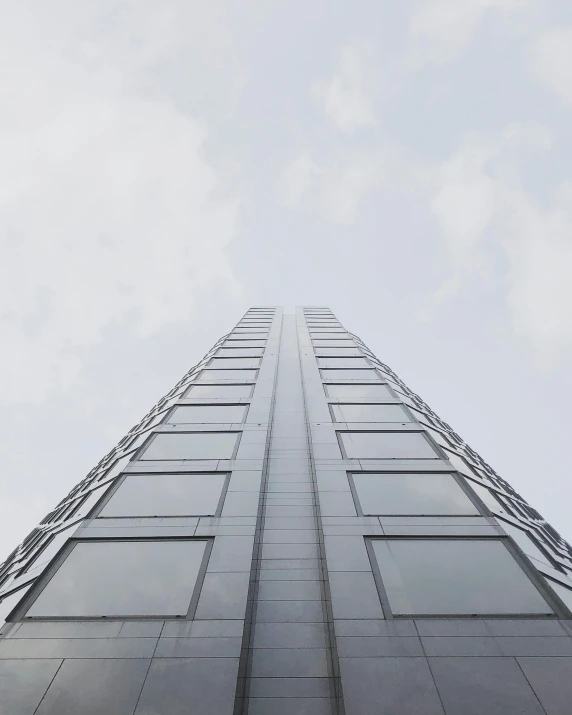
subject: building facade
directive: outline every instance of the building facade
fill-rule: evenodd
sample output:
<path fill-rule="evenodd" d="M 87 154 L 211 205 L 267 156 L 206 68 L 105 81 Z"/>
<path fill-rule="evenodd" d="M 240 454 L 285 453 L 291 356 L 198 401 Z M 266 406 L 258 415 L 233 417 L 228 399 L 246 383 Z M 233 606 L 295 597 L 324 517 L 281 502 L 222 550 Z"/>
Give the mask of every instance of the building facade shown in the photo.
<path fill-rule="evenodd" d="M 1 715 L 569 715 L 572 710 L 572 549 L 558 534 L 443 421 L 326 308 L 308 306 L 291 315 L 278 308 L 253 308 L 41 522 L 0 567 L 0 711 Z"/>

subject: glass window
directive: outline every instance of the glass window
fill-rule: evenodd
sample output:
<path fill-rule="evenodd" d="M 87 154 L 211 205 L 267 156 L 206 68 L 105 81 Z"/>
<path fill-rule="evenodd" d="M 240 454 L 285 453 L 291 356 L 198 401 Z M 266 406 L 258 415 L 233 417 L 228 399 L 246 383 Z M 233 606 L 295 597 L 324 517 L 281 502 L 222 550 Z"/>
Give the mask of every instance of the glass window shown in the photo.
<path fill-rule="evenodd" d="M 234 398 L 251 397 L 253 385 L 193 385 L 186 394 L 187 398 Z"/>
<path fill-rule="evenodd" d="M 341 330 L 337 331 L 325 332 L 318 329 L 314 329 L 310 331 L 310 335 L 312 338 L 327 339 L 333 339 L 340 338 L 344 335 L 346 331 Z"/>
<path fill-rule="evenodd" d="M 268 334 L 268 330 L 255 329 L 236 329 L 232 332 L 234 336 L 244 340 L 245 339 L 263 339 Z"/>
<path fill-rule="evenodd" d="M 244 405 L 191 405 L 189 406 L 176 406 L 169 416 L 167 422 L 173 424 L 196 423 L 238 423 L 243 422 L 248 407 Z"/>
<path fill-rule="evenodd" d="M 195 516 L 212 515 L 216 513 L 226 478 L 226 474 L 166 474 L 157 473 L 153 474 L 129 474 L 98 515 L 104 517 L 112 517 Z"/>
<path fill-rule="evenodd" d="M 186 616 L 206 546 L 206 541 L 186 541 L 164 540 L 160 541 L 98 541 L 77 543 L 26 614 L 28 616 L 56 617 L 139 616 Z"/>
<path fill-rule="evenodd" d="M 239 357 L 235 358 L 231 357 L 216 357 L 209 361 L 209 368 L 239 369 L 248 368 L 257 368 L 260 364 L 260 358 L 244 357 Z"/>
<path fill-rule="evenodd" d="M 372 544 L 391 609 L 395 615 L 475 615 L 510 614 L 549 614 L 553 611 L 500 539 L 408 539 L 373 540 Z"/>
<path fill-rule="evenodd" d="M 323 379 L 340 380 L 379 380 L 380 378 L 379 374 L 373 369 L 339 369 L 328 368 L 324 369 L 320 369 Z"/>
<path fill-rule="evenodd" d="M 545 579 L 549 585 L 555 592 L 567 607 L 572 611 L 572 584 L 570 584 L 570 588 L 567 588 L 559 583 L 554 581 L 551 579 Z"/>
<path fill-rule="evenodd" d="M 224 357 L 262 357 L 263 353 L 263 349 L 259 348 L 238 348 L 222 347 L 218 352 L 218 354 Z"/>
<path fill-rule="evenodd" d="M 438 455 L 423 434 L 418 432 L 349 432 L 340 432 L 344 449 L 348 458 L 410 459 L 437 459 Z"/>
<path fill-rule="evenodd" d="M 393 399 L 394 395 L 386 385 L 380 384 L 364 383 L 366 384 L 331 384 L 325 385 L 328 397 L 341 399 L 350 398 L 368 398 L 379 399 L 388 398 Z"/>
<path fill-rule="evenodd" d="M 346 347 L 355 346 L 354 340 L 349 339 L 313 339 L 313 343 L 315 347 Z"/>
<path fill-rule="evenodd" d="M 553 565 L 549 558 L 544 554 L 527 533 L 527 532 L 503 520 L 499 519 L 499 522 L 504 531 L 515 541 L 525 554 L 548 565 L 553 566 Z"/>
<path fill-rule="evenodd" d="M 362 354 L 359 348 L 355 347 L 347 346 L 349 347 L 340 347 L 336 348 L 326 347 L 316 348 L 317 357 L 318 356 L 328 357 L 332 356 L 336 357 L 353 356 L 361 356 Z"/>
<path fill-rule="evenodd" d="M 335 420 L 339 422 L 410 422 L 412 421 L 401 405 L 395 404 L 342 404 L 338 405 L 332 405 Z"/>
<path fill-rule="evenodd" d="M 232 459 L 239 435 L 235 432 L 196 432 L 192 433 L 174 432 L 172 433 L 160 433 L 156 435 L 139 459 L 144 460 L 173 460 L 196 459 Z"/>
<path fill-rule="evenodd" d="M 224 348 L 264 348 L 267 343 L 263 340 L 226 340 L 224 343 Z"/>
<path fill-rule="evenodd" d="M 352 475 L 362 513 L 366 515 L 412 515 L 450 516 L 479 515 L 478 511 L 451 474 L 425 473 L 421 474 L 401 473 L 354 473 Z"/>
<path fill-rule="evenodd" d="M 318 363 L 320 367 L 331 368 L 355 368 L 370 367 L 371 363 L 368 362 L 365 357 L 361 356 L 355 357 L 351 356 L 345 357 L 330 357 L 322 358 L 318 357 Z"/>
<path fill-rule="evenodd" d="M 233 380 L 237 381 L 252 380 L 256 379 L 256 370 L 213 370 L 205 369 L 200 373 L 199 380 L 202 381 L 209 381 L 216 382 L 222 380 Z"/>

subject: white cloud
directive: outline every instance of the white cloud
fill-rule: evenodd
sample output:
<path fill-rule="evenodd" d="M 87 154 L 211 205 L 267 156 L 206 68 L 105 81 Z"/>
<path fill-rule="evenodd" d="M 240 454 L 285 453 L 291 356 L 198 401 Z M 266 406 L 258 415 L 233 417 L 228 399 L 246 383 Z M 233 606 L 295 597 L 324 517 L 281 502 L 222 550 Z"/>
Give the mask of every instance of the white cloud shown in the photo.
<path fill-rule="evenodd" d="M 469 48 L 474 36 L 481 26 L 487 13 L 494 11 L 498 16 L 509 15 L 514 30 L 514 14 L 526 13 L 536 0 L 417 0 L 412 8 L 409 19 L 409 35 L 406 62 L 415 68 L 429 63 L 443 64 L 459 58 Z"/>
<path fill-rule="evenodd" d="M 376 121 L 372 105 L 372 95 L 371 86 L 373 57 L 371 52 L 363 46 L 351 45 L 345 45 L 340 52 L 339 62 L 333 77 L 329 82 L 320 82 L 315 84 L 313 88 L 314 95 L 323 103 L 325 113 L 329 121 L 340 130 L 348 132 L 374 125 Z"/>
<path fill-rule="evenodd" d="M 430 206 L 439 224 L 449 257 L 451 274 L 433 296 L 433 306 L 455 295 L 467 279 L 477 277 L 490 280 L 485 269 L 490 262 L 506 263 L 505 282 L 508 318 L 514 333 L 528 345 L 540 364 L 549 365 L 561 358 L 572 349 L 572 319 L 570 315 L 572 294 L 572 185 L 564 184 L 554 187 L 545 203 L 524 187 L 519 175 L 518 162 L 531 153 L 544 154 L 551 148 L 550 132 L 535 124 L 512 124 L 496 136 L 473 136 L 467 139 L 450 160 L 428 169 L 425 178 L 431 186 Z"/>
<path fill-rule="evenodd" d="M 532 75 L 537 82 L 553 92 L 568 104 L 572 104 L 572 26 L 549 27 L 541 31 L 531 41 L 527 50 L 527 62 Z"/>
<path fill-rule="evenodd" d="M 158 1 L 117 8 L 104 0 L 85 6 L 60 2 L 48 9 L 41 3 L 16 8 L 1 32 L 3 66 L 11 68 L 0 79 L 0 226 L 3 259 L 0 268 L 0 338 L 3 344 L 0 390 L 2 403 L 42 400 L 51 388 L 67 389 L 81 370 L 81 352 L 99 341 L 107 327 L 123 321 L 143 336 L 168 323 L 188 319 L 206 287 L 218 282 L 231 292 L 239 289 L 225 252 L 235 233 L 238 199 L 224 195 L 220 179 L 205 158 L 206 124 L 179 110 L 169 98 L 141 92 L 141 85 L 179 48 L 183 35 L 180 12 L 188 13 L 187 3 L 175 3 L 165 10 Z M 192 27 L 200 25 L 200 11 Z"/>
<path fill-rule="evenodd" d="M 355 218 L 358 207 L 367 194 L 383 179 L 384 174 L 377 158 L 356 153 L 342 157 L 337 161 L 318 164 L 307 154 L 301 154 L 283 169 L 278 184 L 278 191 L 284 204 L 294 209 L 305 210 L 319 215 L 329 221 L 340 224 L 351 224 Z"/>

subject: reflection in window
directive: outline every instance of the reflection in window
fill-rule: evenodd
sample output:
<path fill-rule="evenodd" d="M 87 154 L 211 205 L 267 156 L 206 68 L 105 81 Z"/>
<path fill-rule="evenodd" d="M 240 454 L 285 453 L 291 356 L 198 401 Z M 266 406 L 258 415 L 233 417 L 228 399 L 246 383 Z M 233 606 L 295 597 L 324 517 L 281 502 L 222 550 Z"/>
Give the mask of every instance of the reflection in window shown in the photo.
<path fill-rule="evenodd" d="M 499 520 L 499 522 L 504 531 L 515 541 L 525 554 L 541 562 L 550 566 L 554 566 L 550 560 L 534 542 L 527 532 L 503 520 Z"/>
<path fill-rule="evenodd" d="M 243 422 L 246 412 L 247 407 L 243 405 L 186 405 L 184 406 L 176 406 L 169 416 L 167 422 L 173 424 L 196 423 L 236 423 Z"/>
<path fill-rule="evenodd" d="M 229 348 L 264 348 L 266 344 L 264 340 L 226 340 L 224 344 L 224 349 Z"/>
<path fill-rule="evenodd" d="M 341 404 L 339 405 L 332 405 L 332 409 L 336 421 L 341 422 L 411 422 L 411 419 L 401 405 L 397 404 Z"/>
<path fill-rule="evenodd" d="M 327 369 L 321 369 L 322 379 L 339 380 L 380 380 L 380 377 L 376 370 L 372 369 Z"/>
<path fill-rule="evenodd" d="M 408 473 L 354 473 L 352 476 L 363 515 L 412 515 L 450 516 L 479 515 L 478 511 L 451 474 L 431 473 L 416 474 Z"/>
<path fill-rule="evenodd" d="M 251 397 L 253 385 L 193 385 L 184 397 L 193 399 L 200 398 L 224 398 L 229 399 L 234 398 Z"/>
<path fill-rule="evenodd" d="M 349 432 L 340 432 L 341 438 L 345 452 L 348 458 L 410 459 L 439 459 L 437 454 L 422 433 L 416 432 Z"/>
<path fill-rule="evenodd" d="M 386 385 L 383 384 L 368 383 L 364 384 L 330 384 L 326 385 L 326 390 L 329 397 L 341 399 L 352 398 L 363 398 L 382 399 L 386 398 L 393 399 L 394 395 Z"/>
<path fill-rule="evenodd" d="M 172 433 L 160 433 L 156 435 L 139 459 L 144 460 L 222 459 L 232 459 L 239 435 L 235 432 L 198 432 L 190 433 L 174 432 Z"/>
<path fill-rule="evenodd" d="M 207 542 L 203 540 L 117 541 L 78 542 L 28 611 L 26 616 L 60 617 L 179 616 L 186 616 Z"/>
<path fill-rule="evenodd" d="M 232 369 L 213 370 L 205 369 L 200 373 L 199 380 L 202 381 L 215 382 L 223 380 L 228 380 L 243 381 L 254 380 L 256 377 L 256 370 L 241 370 L 237 369 L 231 370 Z"/>
<path fill-rule="evenodd" d="M 346 357 L 342 356 L 330 357 L 318 358 L 318 363 L 320 367 L 331 368 L 357 368 L 370 367 L 371 364 L 362 356 L 356 356 L 358 357 L 350 356 Z"/>
<path fill-rule="evenodd" d="M 242 357 L 235 358 L 229 357 L 223 357 L 221 358 L 213 358 L 209 363 L 209 368 L 237 369 L 250 368 L 257 368 L 260 364 L 260 358 Z"/>
<path fill-rule="evenodd" d="M 352 339 L 313 339 L 313 345 L 318 348 L 325 347 L 332 347 L 330 348 L 339 347 L 352 347 L 356 345 Z"/>
<path fill-rule="evenodd" d="M 192 516 L 214 515 L 217 510 L 226 478 L 226 474 L 167 474 L 156 473 L 152 474 L 129 474 L 124 480 L 100 513 L 100 517 L 117 517 Z"/>
<path fill-rule="evenodd" d="M 371 541 L 392 612 L 396 615 L 436 615 L 551 614 L 552 610 L 500 539 L 426 539 L 409 538 Z"/>
<path fill-rule="evenodd" d="M 342 358 L 346 356 L 356 356 L 358 357 L 362 355 L 362 353 L 359 348 L 355 347 L 348 346 L 336 347 L 338 348 L 330 347 L 317 347 L 316 350 L 318 357 L 337 357 Z"/>
<path fill-rule="evenodd" d="M 262 357 L 263 353 L 263 349 L 259 348 L 232 348 L 224 347 L 218 350 L 218 355 L 225 357 Z"/>

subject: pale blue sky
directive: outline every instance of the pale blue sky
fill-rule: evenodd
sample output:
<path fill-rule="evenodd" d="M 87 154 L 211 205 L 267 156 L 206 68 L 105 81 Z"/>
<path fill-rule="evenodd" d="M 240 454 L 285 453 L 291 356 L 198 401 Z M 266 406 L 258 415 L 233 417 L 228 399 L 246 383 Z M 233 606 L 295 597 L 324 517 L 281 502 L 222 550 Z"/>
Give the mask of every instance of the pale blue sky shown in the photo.
<path fill-rule="evenodd" d="M 572 307 L 572 6 L 563 0 L 268 1 L 96 0 L 87 1 L 4 3 L 0 33 L 0 226 L 1 452 L 0 560 L 252 304 L 326 304 L 567 538 L 572 539 L 568 453 L 571 397 Z"/>

